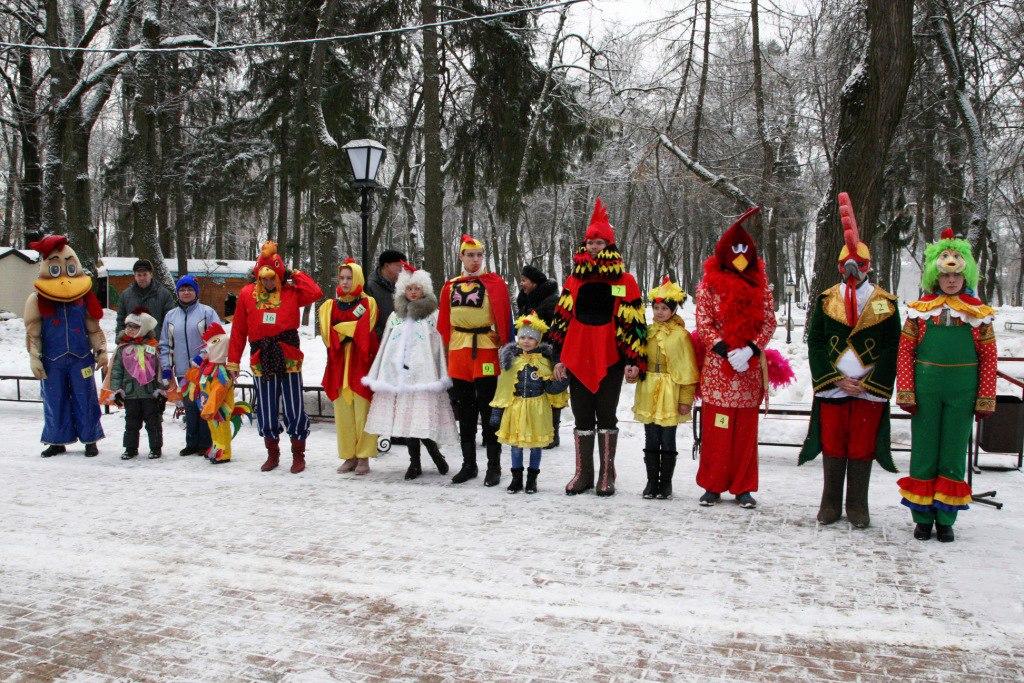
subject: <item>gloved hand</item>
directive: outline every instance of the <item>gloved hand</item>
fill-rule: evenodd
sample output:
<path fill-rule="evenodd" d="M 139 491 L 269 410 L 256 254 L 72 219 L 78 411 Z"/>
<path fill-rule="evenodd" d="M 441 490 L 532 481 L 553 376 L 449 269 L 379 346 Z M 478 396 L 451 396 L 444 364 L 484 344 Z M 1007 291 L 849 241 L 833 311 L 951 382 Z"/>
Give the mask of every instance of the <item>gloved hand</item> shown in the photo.
<path fill-rule="evenodd" d="M 911 415 L 915 415 L 917 411 L 917 404 L 911 404 L 899 403 L 898 406 L 907 413 Z"/>
<path fill-rule="evenodd" d="M 494 408 L 491 413 L 490 422 L 490 426 L 491 426 L 496 428 L 500 426 L 504 410 L 500 408 Z"/>
<path fill-rule="evenodd" d="M 749 346 L 745 346 L 729 351 L 727 359 L 734 369 L 738 372 L 745 372 L 749 367 L 749 362 L 753 355 L 753 351 Z"/>
<path fill-rule="evenodd" d="M 125 395 L 123 390 L 119 389 L 114 393 L 113 400 L 116 406 L 120 408 L 124 408 Z"/>
<path fill-rule="evenodd" d="M 46 375 L 41 358 L 38 354 L 33 353 L 30 357 L 30 368 L 33 375 L 36 379 L 41 380 L 46 379 Z"/>
<path fill-rule="evenodd" d="M 171 368 L 164 368 L 161 373 L 161 378 L 165 383 L 169 383 L 172 378 Z"/>
<path fill-rule="evenodd" d="M 728 348 L 725 342 L 719 339 L 711 348 L 711 350 L 723 358 L 726 358 L 728 354 Z"/>

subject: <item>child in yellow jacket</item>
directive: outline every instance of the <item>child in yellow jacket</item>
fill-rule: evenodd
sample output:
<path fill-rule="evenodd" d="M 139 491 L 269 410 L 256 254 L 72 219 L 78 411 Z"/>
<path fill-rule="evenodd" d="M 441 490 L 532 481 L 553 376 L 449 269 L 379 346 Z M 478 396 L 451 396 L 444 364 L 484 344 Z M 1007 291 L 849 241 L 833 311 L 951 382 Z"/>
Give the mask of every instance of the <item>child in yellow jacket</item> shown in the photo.
<path fill-rule="evenodd" d="M 681 317 L 675 311 L 687 298 L 686 293 L 666 276 L 660 285 L 648 293 L 653 309 L 653 322 L 647 329 L 648 366 L 646 376 L 638 382 L 635 394 L 634 418 L 645 426 L 645 462 L 648 480 L 642 496 L 646 499 L 665 499 L 673 497 L 671 481 L 677 459 L 676 440 L 676 426 L 690 420 L 694 396 L 699 377 L 694 350 L 690 336 Z"/>
<path fill-rule="evenodd" d="M 499 442 L 511 446 L 512 481 L 507 490 L 514 494 L 523 490 L 523 448 L 530 448 L 530 458 L 525 489 L 526 493 L 535 493 L 542 448 L 551 443 L 554 434 L 552 408 L 553 400 L 566 389 L 568 382 L 553 379 L 553 352 L 550 346 L 541 341 L 548 327 L 534 312 L 515 320 L 517 332 L 515 341 L 502 346 L 498 353 L 501 370 L 492 406 L 491 425 L 498 427 L 496 435 Z"/>

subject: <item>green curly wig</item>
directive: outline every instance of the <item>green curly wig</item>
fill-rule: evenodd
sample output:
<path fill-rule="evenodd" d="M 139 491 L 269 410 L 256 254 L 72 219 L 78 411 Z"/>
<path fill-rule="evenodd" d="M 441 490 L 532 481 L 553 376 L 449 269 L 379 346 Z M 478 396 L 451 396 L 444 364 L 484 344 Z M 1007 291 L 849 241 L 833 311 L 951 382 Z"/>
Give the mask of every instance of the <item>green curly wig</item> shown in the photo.
<path fill-rule="evenodd" d="M 921 285 L 923 290 L 930 293 L 934 292 L 938 286 L 938 278 L 940 274 L 937 264 L 937 260 L 940 254 L 947 249 L 951 249 L 957 252 L 964 258 L 965 266 L 963 273 L 966 288 L 973 292 L 977 290 L 979 275 L 978 267 L 968 242 L 951 236 L 951 230 L 943 231 L 943 239 L 931 244 L 926 247 L 924 257 L 924 269 L 922 275 Z"/>

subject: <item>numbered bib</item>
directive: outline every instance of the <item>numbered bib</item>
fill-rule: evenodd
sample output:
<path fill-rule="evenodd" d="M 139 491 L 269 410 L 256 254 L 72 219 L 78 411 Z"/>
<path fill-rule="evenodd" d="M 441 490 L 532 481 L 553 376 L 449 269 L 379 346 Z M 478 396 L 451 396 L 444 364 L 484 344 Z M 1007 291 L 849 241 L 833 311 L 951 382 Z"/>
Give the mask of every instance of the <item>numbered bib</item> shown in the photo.
<path fill-rule="evenodd" d="M 262 324 L 272 325 L 276 324 L 277 312 L 264 312 L 262 318 Z"/>
<path fill-rule="evenodd" d="M 891 310 L 889 304 L 886 300 L 877 300 L 872 303 L 872 309 L 875 314 L 880 315 L 884 315 L 890 313 Z"/>
<path fill-rule="evenodd" d="M 725 414 L 717 413 L 714 418 L 714 426 L 718 428 L 728 429 L 729 425 L 729 416 Z"/>
<path fill-rule="evenodd" d="M 145 349 L 145 353 L 148 354 L 152 355 L 152 354 L 156 353 L 156 347 L 150 346 L 146 346 Z"/>
<path fill-rule="evenodd" d="M 367 309 L 363 304 L 359 304 L 352 312 L 355 317 L 359 318 L 365 313 Z"/>
<path fill-rule="evenodd" d="M 621 298 L 626 296 L 626 285 L 611 285 L 611 293 L 613 297 Z"/>
<path fill-rule="evenodd" d="M 88 379 L 94 376 L 94 370 L 92 366 L 88 366 L 81 369 L 81 374 L 84 379 Z"/>
<path fill-rule="evenodd" d="M 495 373 L 495 367 L 493 363 L 488 362 L 482 364 L 481 368 L 483 375 L 488 376 L 493 376 Z"/>

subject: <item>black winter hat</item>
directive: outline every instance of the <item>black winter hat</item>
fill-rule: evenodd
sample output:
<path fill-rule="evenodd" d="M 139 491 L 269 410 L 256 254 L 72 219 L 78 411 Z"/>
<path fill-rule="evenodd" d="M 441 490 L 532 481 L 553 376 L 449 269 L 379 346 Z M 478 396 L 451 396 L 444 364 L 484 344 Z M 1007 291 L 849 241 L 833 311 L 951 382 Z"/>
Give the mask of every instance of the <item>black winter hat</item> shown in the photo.
<path fill-rule="evenodd" d="M 543 271 L 532 265 L 528 264 L 522 268 L 522 276 L 530 280 L 539 285 L 547 281 L 547 278 Z"/>
<path fill-rule="evenodd" d="M 391 263 L 406 261 L 407 259 L 404 253 L 394 250 L 388 249 L 383 251 L 378 258 L 377 267 L 379 268 Z"/>
<path fill-rule="evenodd" d="M 152 273 L 154 269 L 152 263 L 147 259 L 138 259 L 133 266 L 133 272 L 143 271 L 147 271 Z"/>

